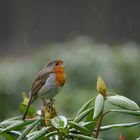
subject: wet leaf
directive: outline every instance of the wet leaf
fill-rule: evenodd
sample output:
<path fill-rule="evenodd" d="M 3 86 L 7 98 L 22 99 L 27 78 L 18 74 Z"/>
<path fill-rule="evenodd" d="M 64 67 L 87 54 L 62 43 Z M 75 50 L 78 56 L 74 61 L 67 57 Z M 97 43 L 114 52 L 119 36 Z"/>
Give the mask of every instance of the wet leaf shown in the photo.
<path fill-rule="evenodd" d="M 110 110 L 110 112 L 117 112 L 127 114 L 138 116 L 140 116 L 140 111 L 136 111 L 126 110 Z"/>
<path fill-rule="evenodd" d="M 90 134 L 90 136 L 92 132 L 88 129 L 80 124 L 72 121 L 70 121 L 67 123 L 71 126 L 70 127 L 77 129 L 75 130 L 78 130 L 84 134 Z"/>
<path fill-rule="evenodd" d="M 68 136 L 78 139 L 89 140 L 102 140 L 100 139 L 92 138 L 92 137 L 80 134 L 69 133 Z"/>
<path fill-rule="evenodd" d="M 133 101 L 123 96 L 117 95 L 113 96 L 108 96 L 107 99 L 108 102 L 119 107 L 124 108 L 130 110 L 139 110 L 139 106 Z"/>
<path fill-rule="evenodd" d="M 16 123 L 12 124 L 0 132 L 3 133 L 8 132 L 12 130 L 17 130 L 22 128 L 27 125 L 32 123 L 33 122 L 35 121 L 33 120 L 28 120 L 24 121 L 20 121 Z"/>
<path fill-rule="evenodd" d="M 35 127 L 40 123 L 40 120 L 37 120 L 33 122 L 33 123 L 28 126 L 27 127 L 21 134 L 17 140 L 23 140 L 24 138 L 24 136 L 25 138 L 27 134 Z"/>
<path fill-rule="evenodd" d="M 0 134 L 1 136 L 5 138 L 5 140 L 16 140 L 16 138 L 12 136 L 13 135 L 6 133 L 2 133 L 4 134 Z"/>
<path fill-rule="evenodd" d="M 94 101 L 95 98 L 94 98 L 92 99 L 91 99 L 84 104 L 80 109 L 77 114 L 76 117 L 79 115 L 88 108 L 90 104 Z"/>
<path fill-rule="evenodd" d="M 61 129 L 66 127 L 67 125 L 67 118 L 64 116 L 57 116 L 55 117 L 51 120 L 52 124 L 55 128 L 60 128 Z"/>
<path fill-rule="evenodd" d="M 86 110 L 80 114 L 76 117 L 75 117 L 74 121 L 77 122 L 79 122 L 83 119 L 91 112 L 95 109 L 94 108 L 93 106 L 92 108 L 90 108 Z"/>
<path fill-rule="evenodd" d="M 99 116 L 99 115 L 102 111 L 104 107 L 104 97 L 100 94 L 98 95 L 97 96 L 95 100 L 95 105 L 93 119 L 94 119 Z"/>
<path fill-rule="evenodd" d="M 140 121 L 136 122 L 130 123 L 116 124 L 108 125 L 100 127 L 100 131 L 109 130 L 107 129 L 115 128 L 119 128 L 126 127 L 130 127 L 140 124 Z"/>
<path fill-rule="evenodd" d="M 30 140 L 36 140 L 42 137 L 47 133 L 48 133 L 49 129 L 53 127 L 46 127 L 42 128 L 39 132 L 38 130 L 35 134 L 34 132 L 34 135 L 33 135 L 27 139 Z"/>

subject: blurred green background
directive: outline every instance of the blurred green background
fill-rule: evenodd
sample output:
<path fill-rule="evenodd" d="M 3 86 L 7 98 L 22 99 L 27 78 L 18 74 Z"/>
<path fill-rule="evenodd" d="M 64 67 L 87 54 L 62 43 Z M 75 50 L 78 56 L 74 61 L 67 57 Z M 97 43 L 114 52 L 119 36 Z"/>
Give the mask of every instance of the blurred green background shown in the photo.
<path fill-rule="evenodd" d="M 134 2 L 135 6 L 131 6 L 129 1 L 125 7 L 126 2 L 115 2 L 120 6 L 120 11 L 125 11 L 124 13 L 117 10 L 119 8 L 110 1 L 105 3 L 94 1 L 78 4 L 74 1 L 68 4 L 67 5 L 64 1 L 58 2 L 56 6 L 54 2 L 25 2 L 19 4 L 16 0 L 12 2 L 8 1 L 1 2 L 1 6 L 4 6 L 7 10 L 6 14 L 4 8 L 1 17 L 3 23 L 0 24 L 1 33 L 0 40 L 0 117 L 0 121 L 10 117 L 20 115 L 19 105 L 22 100 L 22 92 L 28 93 L 30 90 L 32 81 L 40 69 L 46 64 L 48 60 L 63 59 L 66 65 L 67 81 L 63 89 L 60 94 L 55 97 L 58 114 L 64 115 L 68 117 L 73 117 L 82 104 L 89 99 L 98 94 L 96 91 L 96 82 L 98 74 L 105 80 L 109 91 L 115 93 L 123 95 L 135 101 L 140 105 L 139 91 L 140 89 L 140 48 L 138 35 L 140 33 L 138 29 L 136 17 L 138 15 L 134 11 L 130 14 L 129 8 L 133 9 L 137 8 L 137 3 Z M 128 140 L 136 139 L 139 135 L 140 126 L 122 130 L 113 129 L 101 134 L 104 139 L 112 139 L 119 136 L 120 132 L 124 131 Z M 105 118 L 104 124 L 127 122 L 131 122 L 138 119 L 132 116 L 112 114 Z M 108 13 L 114 10 L 117 24 L 114 21 L 114 15 Z M 39 110 L 40 99 L 34 105 Z M 111 108 L 108 104 L 106 109 Z M 105 7 L 101 6 L 104 3 Z M 6 7 L 8 3 L 9 7 Z"/>

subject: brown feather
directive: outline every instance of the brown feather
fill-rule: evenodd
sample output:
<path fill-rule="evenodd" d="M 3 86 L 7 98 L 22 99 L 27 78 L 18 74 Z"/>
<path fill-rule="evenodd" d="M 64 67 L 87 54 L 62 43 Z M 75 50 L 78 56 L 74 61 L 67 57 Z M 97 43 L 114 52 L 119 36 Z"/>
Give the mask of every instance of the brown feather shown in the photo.
<path fill-rule="evenodd" d="M 36 96 L 36 95 L 41 88 L 45 83 L 47 79 L 48 78 L 50 73 L 52 73 L 52 71 L 48 72 L 46 68 L 46 72 L 45 70 L 40 71 L 38 75 L 34 81 L 33 80 L 31 91 L 31 95 L 29 96 Z"/>
<path fill-rule="evenodd" d="M 56 75 L 56 81 L 59 86 L 60 86 L 64 85 L 65 81 L 65 76 L 64 69 L 59 65 L 63 64 L 63 61 L 61 60 L 56 60 L 54 61 L 49 62 L 46 66 L 45 64 L 45 66 L 38 74 L 38 75 L 32 83 L 32 85 L 31 92 L 30 92 L 28 105 L 26 107 L 25 111 L 23 115 L 22 120 L 25 120 L 28 110 L 29 107 L 34 101 L 37 96 L 37 94 L 42 87 L 45 83 L 50 74 L 51 73 L 55 73 Z M 55 70 L 54 68 L 55 65 Z"/>

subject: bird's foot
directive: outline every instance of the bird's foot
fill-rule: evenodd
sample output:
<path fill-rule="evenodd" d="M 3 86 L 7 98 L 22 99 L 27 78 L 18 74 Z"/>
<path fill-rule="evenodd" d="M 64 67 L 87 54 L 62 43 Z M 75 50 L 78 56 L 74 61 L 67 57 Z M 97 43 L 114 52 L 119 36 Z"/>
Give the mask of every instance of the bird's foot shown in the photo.
<path fill-rule="evenodd" d="M 51 106 L 53 106 L 53 105 L 55 101 L 55 99 L 51 98 L 50 101 Z"/>
<path fill-rule="evenodd" d="M 43 106 L 48 106 L 48 104 L 46 100 L 44 99 L 42 99 L 43 103 Z"/>
<path fill-rule="evenodd" d="M 53 106 L 55 99 L 50 99 L 50 100 L 49 104 L 45 99 L 42 99 L 43 103 L 43 106 L 46 106 L 48 110 L 48 112 L 51 112 L 51 110 L 53 107 Z"/>
<path fill-rule="evenodd" d="M 51 112 L 51 110 L 52 110 L 55 99 L 53 99 L 51 98 L 49 103 L 48 104 L 48 111 Z"/>

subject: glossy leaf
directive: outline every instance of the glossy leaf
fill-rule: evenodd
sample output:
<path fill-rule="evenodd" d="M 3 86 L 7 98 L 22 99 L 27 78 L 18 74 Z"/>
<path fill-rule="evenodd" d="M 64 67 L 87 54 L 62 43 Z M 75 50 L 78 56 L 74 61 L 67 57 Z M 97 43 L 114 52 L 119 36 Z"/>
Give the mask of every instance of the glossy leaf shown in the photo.
<path fill-rule="evenodd" d="M 100 127 L 100 131 L 109 130 L 107 129 L 115 128 L 128 127 L 130 127 L 140 124 L 140 121 L 136 122 L 130 123 L 116 124 L 108 125 Z"/>
<path fill-rule="evenodd" d="M 136 111 L 126 110 L 110 110 L 110 112 L 117 112 L 127 114 L 138 116 L 140 116 L 140 111 Z"/>
<path fill-rule="evenodd" d="M 86 117 L 89 113 L 93 111 L 94 107 L 93 107 L 91 108 L 90 108 L 86 110 L 80 114 L 76 117 L 75 117 L 74 121 L 77 122 L 79 122 Z"/>
<path fill-rule="evenodd" d="M 33 120 L 27 120 L 25 121 L 20 121 L 16 123 L 12 124 L 6 128 L 2 131 L 0 132 L 3 133 L 8 132 L 8 131 L 20 129 L 25 126 L 35 121 Z"/>
<path fill-rule="evenodd" d="M 22 122 L 19 120 L 11 120 L 9 121 L 5 121 L 1 123 L 0 122 L 0 127 L 5 128 L 15 123 Z"/>
<path fill-rule="evenodd" d="M 23 140 L 24 138 L 24 136 L 25 138 L 27 134 L 35 127 L 39 124 L 40 120 L 37 120 L 28 126 L 27 127 L 22 133 L 17 140 Z"/>
<path fill-rule="evenodd" d="M 139 137 L 135 140 L 140 140 L 140 137 Z"/>
<path fill-rule="evenodd" d="M 57 116 L 55 117 L 51 120 L 52 124 L 54 127 L 60 129 L 58 128 L 62 129 L 60 128 L 65 128 L 67 125 L 67 118 L 64 116 Z"/>
<path fill-rule="evenodd" d="M 100 94 L 98 94 L 95 100 L 95 105 L 93 119 L 94 119 L 99 116 L 99 115 L 102 111 L 104 106 L 104 97 Z"/>
<path fill-rule="evenodd" d="M 82 112 L 86 110 L 93 101 L 95 98 L 94 98 L 92 99 L 91 99 L 84 104 L 80 109 L 77 114 L 76 117 L 82 113 Z"/>
<path fill-rule="evenodd" d="M 139 110 L 139 106 L 133 101 L 123 96 L 117 95 L 115 96 L 109 96 L 107 97 L 107 101 L 112 104 L 126 109 L 131 110 Z"/>
<path fill-rule="evenodd" d="M 92 138 L 92 137 L 80 134 L 69 133 L 68 136 L 78 139 L 89 140 L 102 140 L 100 139 Z"/>
<path fill-rule="evenodd" d="M 81 125 L 91 130 L 92 129 L 96 126 L 96 122 L 95 121 L 92 121 L 88 122 L 83 122 Z"/>
<path fill-rule="evenodd" d="M 81 125 L 78 123 L 71 121 L 68 122 L 68 123 L 71 128 L 76 128 L 74 129 L 78 130 L 84 134 L 91 134 L 91 131 L 85 127 Z"/>
<path fill-rule="evenodd" d="M 17 138 L 22 134 L 18 131 L 14 131 L 14 130 L 7 133 L 11 134 L 12 134 L 12 135 L 17 137 Z"/>
<path fill-rule="evenodd" d="M 51 127 L 46 127 L 42 128 L 39 132 L 38 130 L 35 134 L 28 138 L 28 140 L 36 140 L 42 137 L 48 132 L 50 128 L 53 128 Z"/>
<path fill-rule="evenodd" d="M 3 122 L 7 121 L 18 120 L 22 118 L 22 116 L 14 116 L 16 117 L 12 117 L 3 121 Z M 1 123 L 2 123 L 2 122 L 1 121 Z"/>
<path fill-rule="evenodd" d="M 89 113 L 86 117 L 86 121 L 89 121 L 87 122 L 92 121 L 93 121 L 93 119 L 94 109 L 93 111 Z"/>
<path fill-rule="evenodd" d="M 20 121 L 21 117 L 22 116 L 15 116 L 17 117 L 13 117 L 5 120 L 0 123 L 0 127 L 6 127 L 12 124 Z"/>
<path fill-rule="evenodd" d="M 4 134 L 0 134 L 0 135 L 6 139 L 7 140 L 16 140 L 16 138 L 11 135 L 7 133 L 2 133 Z"/>
<path fill-rule="evenodd" d="M 53 136 L 59 133 L 56 131 L 52 131 L 54 132 L 50 132 L 45 135 L 44 138 L 49 138 L 47 137 Z"/>

